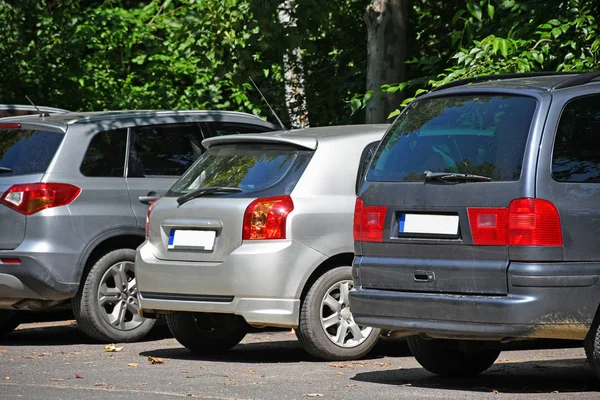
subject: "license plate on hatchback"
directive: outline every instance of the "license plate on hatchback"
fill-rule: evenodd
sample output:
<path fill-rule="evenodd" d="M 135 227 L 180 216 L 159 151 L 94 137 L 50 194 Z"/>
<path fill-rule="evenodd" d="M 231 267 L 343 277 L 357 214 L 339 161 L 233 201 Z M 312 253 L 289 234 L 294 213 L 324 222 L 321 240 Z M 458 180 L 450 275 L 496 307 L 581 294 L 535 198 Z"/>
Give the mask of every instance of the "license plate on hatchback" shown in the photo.
<path fill-rule="evenodd" d="M 399 234 L 439 235 L 443 235 L 454 236 L 458 235 L 459 219 L 458 215 L 446 215 L 424 214 L 401 214 L 399 220 Z"/>
<path fill-rule="evenodd" d="M 195 249 L 199 250 L 212 251 L 214 246 L 216 235 L 216 231 L 212 230 L 179 230 L 173 229 L 170 233 L 168 245 L 168 249 Z"/>

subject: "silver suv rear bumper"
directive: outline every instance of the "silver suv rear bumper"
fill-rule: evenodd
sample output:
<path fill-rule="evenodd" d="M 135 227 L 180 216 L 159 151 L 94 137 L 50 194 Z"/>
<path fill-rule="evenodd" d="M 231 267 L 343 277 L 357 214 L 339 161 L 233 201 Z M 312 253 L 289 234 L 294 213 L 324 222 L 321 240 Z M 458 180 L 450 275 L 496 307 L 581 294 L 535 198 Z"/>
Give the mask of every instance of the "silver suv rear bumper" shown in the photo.
<path fill-rule="evenodd" d="M 291 239 L 250 243 L 246 242 L 232 253 L 221 263 L 159 260 L 152 253 L 152 246 L 147 242 L 138 248 L 136 260 L 136 278 L 140 295 L 140 305 L 145 312 L 176 311 L 229 313 L 242 316 L 249 324 L 259 326 L 296 327 L 299 321 L 300 301 L 303 286 L 316 267 L 327 258 L 324 254 Z"/>

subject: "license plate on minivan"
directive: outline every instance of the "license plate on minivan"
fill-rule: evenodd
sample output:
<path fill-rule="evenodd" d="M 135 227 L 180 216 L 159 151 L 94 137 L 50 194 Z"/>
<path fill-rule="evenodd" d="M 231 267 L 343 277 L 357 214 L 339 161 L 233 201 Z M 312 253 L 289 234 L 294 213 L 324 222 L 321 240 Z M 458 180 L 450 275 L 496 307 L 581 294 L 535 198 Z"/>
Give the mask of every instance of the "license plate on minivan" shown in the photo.
<path fill-rule="evenodd" d="M 459 221 L 458 215 L 446 215 L 424 214 L 401 214 L 399 221 L 399 233 L 402 234 L 438 235 L 449 235 L 454 236 L 458 235 Z"/>
<path fill-rule="evenodd" d="M 179 230 L 173 229 L 170 233 L 168 245 L 168 249 L 193 249 L 209 251 L 213 250 L 216 236 L 216 231 L 212 230 Z"/>

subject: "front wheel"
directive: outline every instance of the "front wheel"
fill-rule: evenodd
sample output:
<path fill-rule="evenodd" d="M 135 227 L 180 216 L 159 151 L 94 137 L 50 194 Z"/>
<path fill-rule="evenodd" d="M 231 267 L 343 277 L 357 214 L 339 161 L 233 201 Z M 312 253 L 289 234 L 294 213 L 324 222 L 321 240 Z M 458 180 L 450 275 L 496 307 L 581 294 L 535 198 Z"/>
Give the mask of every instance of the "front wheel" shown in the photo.
<path fill-rule="evenodd" d="M 166 315 L 167 323 L 172 334 L 177 341 L 194 353 L 202 355 L 209 355 L 222 353 L 234 347 L 244 338 L 248 331 L 249 327 L 243 318 L 239 316 L 231 314 L 205 313 L 179 312 Z"/>
<path fill-rule="evenodd" d="M 316 358 L 327 360 L 347 360 L 361 358 L 370 352 L 377 342 L 381 329 L 360 326 L 354 321 L 349 302 L 349 293 L 353 286 L 351 267 L 342 266 L 332 269 L 324 274 L 312 285 L 303 301 L 300 313 L 300 323 L 296 333 L 299 340 L 307 351 Z"/>
<path fill-rule="evenodd" d="M 431 372 L 438 375 L 456 377 L 465 377 L 478 375 L 486 370 L 495 362 L 501 352 L 487 347 L 485 342 L 462 340 L 443 340 L 439 339 L 427 340 L 417 336 L 409 336 L 407 340 L 408 345 L 413 355 L 422 367 Z"/>
<path fill-rule="evenodd" d="M 141 339 L 150 331 L 155 323 L 155 319 L 148 319 L 141 317 L 138 313 L 139 308 L 138 291 L 134 268 L 135 250 L 129 249 L 116 249 L 108 252 L 94 264 L 73 301 L 73 311 L 79 327 L 86 335 L 101 342 L 133 342 Z"/>
<path fill-rule="evenodd" d="M 15 311 L 9 310 L 0 310 L 0 338 L 4 337 L 13 331 L 19 326 L 20 322 L 19 314 Z"/>

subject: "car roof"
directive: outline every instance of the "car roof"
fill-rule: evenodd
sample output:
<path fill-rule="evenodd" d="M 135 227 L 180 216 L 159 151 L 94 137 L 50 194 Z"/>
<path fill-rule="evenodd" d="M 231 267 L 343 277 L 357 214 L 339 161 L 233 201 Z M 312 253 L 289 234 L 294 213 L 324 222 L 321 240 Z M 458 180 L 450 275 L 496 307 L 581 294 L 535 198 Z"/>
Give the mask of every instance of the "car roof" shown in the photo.
<path fill-rule="evenodd" d="M 222 136 L 206 139 L 201 143 L 207 148 L 216 145 L 238 143 L 284 143 L 291 144 L 312 150 L 316 149 L 319 143 L 343 140 L 351 137 L 360 138 L 358 137 L 372 138 L 372 140 L 380 140 L 390 124 L 363 124 L 361 125 L 355 125 L 333 126 L 313 128 L 309 128 L 287 131 L 280 131 L 255 134 L 233 135 Z"/>
<path fill-rule="evenodd" d="M 70 112 L 53 114 L 42 118 L 38 115 L 33 115 L 10 117 L 2 119 L 2 123 L 20 123 L 29 127 L 39 126 L 40 127 L 55 127 L 65 132 L 70 125 L 101 123 L 122 121 L 120 122 L 137 121 L 141 119 L 169 119 L 192 120 L 196 119 L 200 120 L 204 119 L 214 121 L 222 120 L 227 122 L 233 119 L 240 120 L 245 120 L 249 123 L 260 125 L 273 129 L 277 129 L 276 125 L 270 123 L 257 116 L 242 112 L 215 110 L 121 110 L 117 111 L 87 112 Z"/>
<path fill-rule="evenodd" d="M 43 106 L 39 106 L 16 104 L 0 104 L 0 117 L 7 117 L 27 115 L 31 115 L 33 114 L 39 116 L 39 112 L 46 113 L 66 113 L 70 111 L 58 108 Z"/>

